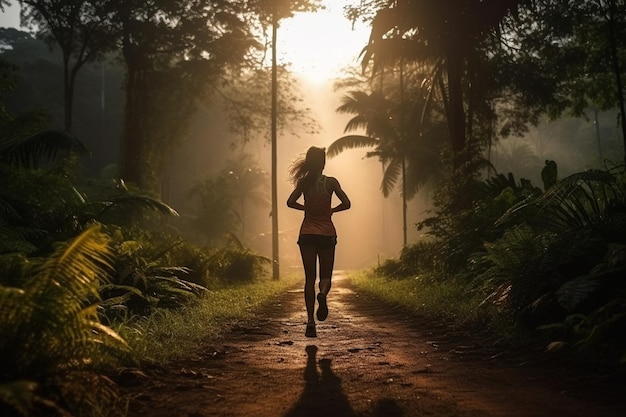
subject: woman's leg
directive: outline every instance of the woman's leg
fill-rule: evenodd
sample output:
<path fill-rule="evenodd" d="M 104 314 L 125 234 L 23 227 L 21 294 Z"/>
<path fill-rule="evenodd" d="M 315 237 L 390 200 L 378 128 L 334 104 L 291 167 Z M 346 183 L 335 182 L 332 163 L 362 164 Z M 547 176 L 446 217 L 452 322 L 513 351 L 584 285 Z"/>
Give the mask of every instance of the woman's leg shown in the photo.
<path fill-rule="evenodd" d="M 335 250 L 333 245 L 331 248 L 318 249 L 318 255 L 320 266 L 320 271 L 319 294 L 316 296 L 319 304 L 317 312 L 317 317 L 319 321 L 325 321 L 328 315 L 328 307 L 326 299 L 331 287 L 331 280 L 334 262 L 334 254 Z"/>
<path fill-rule="evenodd" d="M 315 246 L 311 245 L 300 245 L 300 250 L 305 274 L 304 297 L 308 320 L 309 323 L 314 322 L 315 293 L 315 289 L 317 256 L 317 251 Z"/>
<path fill-rule="evenodd" d="M 318 254 L 320 267 L 320 274 L 319 291 L 327 295 L 331 288 L 331 280 L 334 266 L 335 252 L 335 246 L 331 246 L 333 247 L 318 250 Z"/>

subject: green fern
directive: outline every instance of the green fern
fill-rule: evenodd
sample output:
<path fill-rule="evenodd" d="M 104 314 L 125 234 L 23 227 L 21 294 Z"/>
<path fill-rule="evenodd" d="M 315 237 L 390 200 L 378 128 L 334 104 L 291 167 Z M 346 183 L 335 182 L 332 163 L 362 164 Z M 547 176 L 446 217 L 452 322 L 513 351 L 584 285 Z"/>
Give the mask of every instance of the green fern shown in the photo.
<path fill-rule="evenodd" d="M 570 175 L 555 184 L 539 196 L 534 195 L 507 210 L 495 224 L 501 224 L 515 216 L 521 215 L 531 224 L 556 232 L 563 232 L 606 223 L 611 221 L 616 209 L 622 211 L 626 203 L 626 192 L 623 186 L 619 181 L 618 174 L 612 171 L 596 170 L 589 170 Z"/>
<path fill-rule="evenodd" d="M 42 406 L 67 407 L 70 412 L 93 408 L 102 401 L 110 402 L 115 400 L 114 384 L 103 374 L 117 365 L 120 357 L 129 351 L 125 341 L 112 330 L 100 323 L 97 311 L 98 287 L 110 268 L 108 238 L 97 226 L 84 232 L 74 240 L 57 248 L 53 255 L 30 268 L 30 274 L 22 288 L 0 286 L 0 356 L 4 360 L 0 380 L 1 400 L 19 411 Z M 38 390 L 23 390 L 23 384 L 35 384 Z"/>
<path fill-rule="evenodd" d="M 560 305 L 568 311 L 572 311 L 592 293 L 600 286 L 596 278 L 590 275 L 583 275 L 567 282 L 562 285 L 556 292 L 557 299 Z"/>
<path fill-rule="evenodd" d="M 89 152 L 82 142 L 75 137 L 65 132 L 58 130 L 45 130 L 29 137 L 4 143 L 0 147 L 0 161 L 27 168 L 37 167 L 42 160 L 54 161 L 60 152 L 73 152 L 83 156 Z"/>

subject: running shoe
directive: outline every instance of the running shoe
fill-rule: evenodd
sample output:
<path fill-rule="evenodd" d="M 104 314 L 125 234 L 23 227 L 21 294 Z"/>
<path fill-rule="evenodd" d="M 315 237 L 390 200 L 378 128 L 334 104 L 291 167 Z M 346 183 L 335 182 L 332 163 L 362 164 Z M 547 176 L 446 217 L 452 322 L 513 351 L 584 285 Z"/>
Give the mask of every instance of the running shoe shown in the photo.
<path fill-rule="evenodd" d="M 308 323 L 306 327 L 305 336 L 308 337 L 317 337 L 316 328 L 316 327 L 315 323 Z"/>
<path fill-rule="evenodd" d="M 321 292 L 317 295 L 317 298 L 319 305 L 317 312 L 317 317 L 319 321 L 323 321 L 327 318 L 328 314 L 328 309 L 326 297 L 326 294 L 325 294 Z"/>

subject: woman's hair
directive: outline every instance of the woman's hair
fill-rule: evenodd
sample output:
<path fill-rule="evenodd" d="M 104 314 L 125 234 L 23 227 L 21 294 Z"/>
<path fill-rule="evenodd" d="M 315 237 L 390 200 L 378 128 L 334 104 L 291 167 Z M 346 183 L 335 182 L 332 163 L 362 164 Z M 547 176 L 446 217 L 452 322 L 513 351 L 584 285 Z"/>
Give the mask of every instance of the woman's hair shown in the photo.
<path fill-rule="evenodd" d="M 315 181 L 317 177 L 322 171 L 325 165 L 326 150 L 323 148 L 312 146 L 307 151 L 305 156 L 301 156 L 293 162 L 289 169 L 289 177 L 292 182 L 297 185 L 302 184 L 303 188 L 306 188 Z"/>

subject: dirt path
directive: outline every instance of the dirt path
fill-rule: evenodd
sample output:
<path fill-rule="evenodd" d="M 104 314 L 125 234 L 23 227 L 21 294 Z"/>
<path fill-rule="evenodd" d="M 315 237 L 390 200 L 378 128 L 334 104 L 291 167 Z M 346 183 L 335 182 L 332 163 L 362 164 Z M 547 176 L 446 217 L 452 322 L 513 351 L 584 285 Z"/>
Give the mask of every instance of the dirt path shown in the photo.
<path fill-rule="evenodd" d="M 340 274 L 335 276 L 329 300 L 330 315 L 326 321 L 318 325 L 318 338 L 304 338 L 305 313 L 302 290 L 287 293 L 261 317 L 226 334 L 217 346 L 208 347 L 196 356 L 165 369 L 146 369 L 147 377 L 123 389 L 132 398 L 129 416 L 172 417 L 246 416 L 265 417 L 365 417 L 470 416 L 537 417 L 541 416 L 606 417 L 626 415 L 626 391 L 602 377 L 577 374 L 574 370 L 555 366 L 541 354 L 528 355 L 527 350 L 514 351 L 508 347 L 499 347 L 476 336 L 451 332 L 444 326 L 431 327 L 408 319 L 398 312 L 354 291 L 346 278 Z"/>

